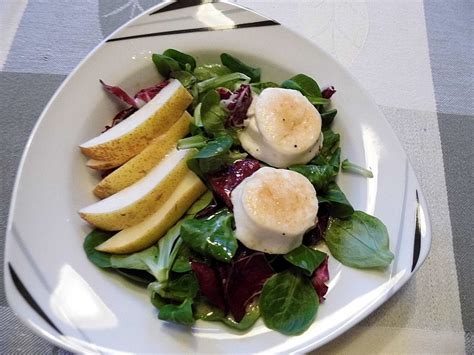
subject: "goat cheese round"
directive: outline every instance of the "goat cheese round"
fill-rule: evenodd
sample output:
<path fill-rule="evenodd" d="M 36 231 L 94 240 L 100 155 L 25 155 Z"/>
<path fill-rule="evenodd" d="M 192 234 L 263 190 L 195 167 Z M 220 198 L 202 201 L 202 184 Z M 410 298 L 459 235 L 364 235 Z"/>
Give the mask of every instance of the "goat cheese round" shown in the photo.
<path fill-rule="evenodd" d="M 234 215 L 236 227 L 236 236 L 247 248 L 273 254 L 285 254 L 301 245 L 304 233 L 317 223 L 318 202 L 315 189 L 306 177 L 294 171 L 264 167 L 242 181 L 233 191 L 231 197 L 234 208 Z"/>
<path fill-rule="evenodd" d="M 248 118 L 245 122 L 245 127 L 238 135 L 243 148 L 256 158 L 272 166 L 282 168 L 297 164 L 306 164 L 319 152 L 321 140 L 321 116 L 314 106 L 299 91 L 279 88 L 268 88 L 263 90 L 259 96 L 255 96 L 247 114 Z"/>

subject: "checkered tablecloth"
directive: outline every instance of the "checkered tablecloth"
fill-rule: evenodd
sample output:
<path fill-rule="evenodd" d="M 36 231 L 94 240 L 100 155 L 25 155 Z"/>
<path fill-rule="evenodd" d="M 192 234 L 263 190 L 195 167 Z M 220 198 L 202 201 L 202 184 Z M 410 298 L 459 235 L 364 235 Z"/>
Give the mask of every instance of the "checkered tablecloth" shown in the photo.
<path fill-rule="evenodd" d="M 239 3 L 278 21 L 306 37 L 329 52 L 351 71 L 376 100 L 407 151 L 428 202 L 433 228 L 431 253 L 420 271 L 388 302 L 357 326 L 318 351 L 324 353 L 474 353 L 473 333 L 474 329 L 474 112 L 474 2 L 470 0 L 389 0 L 331 1 L 327 0 L 273 1 L 235 0 Z M 0 200 L 0 258 L 3 258 L 3 241 L 14 178 L 21 154 L 32 127 L 55 90 L 82 58 L 117 27 L 160 0 L 0 0 Z M 6 302 L 3 281 L 0 287 L 0 353 L 60 353 L 64 352 L 35 335 L 16 318 Z"/>

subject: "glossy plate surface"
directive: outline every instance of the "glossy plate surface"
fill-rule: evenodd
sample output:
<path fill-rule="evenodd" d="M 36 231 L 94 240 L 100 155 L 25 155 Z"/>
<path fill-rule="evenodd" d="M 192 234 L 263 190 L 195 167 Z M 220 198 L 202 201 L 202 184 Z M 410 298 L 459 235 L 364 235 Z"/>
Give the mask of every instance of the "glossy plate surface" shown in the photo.
<path fill-rule="evenodd" d="M 374 102 L 345 69 L 319 48 L 275 22 L 235 5 L 217 2 L 204 4 L 188 1 L 153 8 L 121 28 L 89 55 L 67 79 L 47 106 L 35 128 L 25 151 L 14 190 L 7 233 L 5 279 L 8 301 L 20 318 L 37 333 L 62 347 L 75 351 L 171 352 L 305 352 L 326 343 L 364 318 L 394 294 L 413 274 L 426 258 L 430 245 L 431 231 L 424 199 L 407 157 L 392 130 Z M 79 153 L 78 145 L 99 133 L 119 109 L 98 84 L 99 78 L 132 92 L 160 81 L 151 59 L 151 53 L 174 48 L 194 54 L 200 63 L 218 62 L 220 52 L 229 52 L 262 69 L 263 79 L 279 82 L 299 72 L 312 76 L 322 85 L 330 84 L 338 88 L 332 102 L 339 112 L 333 129 L 342 135 L 342 157 L 372 169 L 375 178 L 367 179 L 349 174 L 340 174 L 339 183 L 354 207 L 377 216 L 386 224 L 390 235 L 390 246 L 395 255 L 394 263 L 384 272 L 361 271 L 344 267 L 331 257 L 329 266 L 331 278 L 326 302 L 319 309 L 317 319 L 308 331 L 298 337 L 287 337 L 266 328 L 261 321 L 249 332 L 241 335 L 214 323 L 199 322 L 191 329 L 159 321 L 144 289 L 128 282 L 117 275 L 98 269 L 88 261 L 82 249 L 83 239 L 90 229 L 77 215 L 77 210 L 95 200 L 91 191 L 99 178 L 85 166 L 86 158 Z"/>

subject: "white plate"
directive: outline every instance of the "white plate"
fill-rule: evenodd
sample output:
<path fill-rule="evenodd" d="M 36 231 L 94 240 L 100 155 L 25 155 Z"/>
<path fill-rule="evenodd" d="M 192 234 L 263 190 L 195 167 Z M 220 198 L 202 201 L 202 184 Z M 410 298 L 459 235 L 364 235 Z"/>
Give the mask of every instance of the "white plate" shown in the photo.
<path fill-rule="evenodd" d="M 37 333 L 64 348 L 74 351 L 174 352 L 304 352 L 322 345 L 350 328 L 387 300 L 408 280 L 424 261 L 429 251 L 431 231 L 425 201 L 408 160 L 392 130 L 374 102 L 346 70 L 325 52 L 277 23 L 245 9 L 227 3 L 211 3 L 200 5 L 198 1 L 187 1 L 165 7 L 159 6 L 136 18 L 114 33 L 85 59 L 58 90 L 42 114 L 27 145 L 16 181 L 8 223 L 5 265 L 5 281 L 8 301 L 18 316 Z M 200 62 L 218 62 L 219 52 L 229 52 L 262 69 L 264 78 L 278 82 L 300 72 L 313 76 L 321 84 L 331 84 L 338 88 L 332 102 L 339 112 L 334 128 L 342 137 L 342 156 L 371 169 L 375 178 L 369 179 L 342 173 L 339 182 L 354 207 L 379 217 L 386 225 L 390 235 L 390 246 L 395 255 L 394 263 L 384 272 L 362 271 L 344 267 L 331 257 L 329 290 L 326 302 L 321 306 L 316 320 L 309 330 L 300 336 L 288 337 L 267 329 L 260 321 L 250 332 L 239 334 L 213 323 L 198 322 L 192 330 L 160 321 L 144 290 L 111 273 L 99 269 L 88 261 L 82 249 L 82 242 L 90 227 L 81 221 L 75 211 L 95 200 L 91 191 L 97 180 L 96 175 L 85 167 L 85 158 L 79 153 L 78 144 L 96 135 L 117 111 L 117 107 L 100 86 L 98 80 L 122 86 L 131 93 L 161 80 L 150 58 L 152 52 L 161 52 L 169 47 L 194 54 Z"/>

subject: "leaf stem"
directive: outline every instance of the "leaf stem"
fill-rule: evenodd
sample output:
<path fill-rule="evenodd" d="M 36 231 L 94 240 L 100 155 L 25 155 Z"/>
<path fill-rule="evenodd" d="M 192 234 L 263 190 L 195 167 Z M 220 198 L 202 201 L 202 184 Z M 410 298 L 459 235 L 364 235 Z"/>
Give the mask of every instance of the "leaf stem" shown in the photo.
<path fill-rule="evenodd" d="M 250 82 L 250 78 L 246 75 L 242 73 L 234 72 L 236 73 L 233 73 L 208 79 L 204 81 L 200 82 L 196 84 L 197 87 L 199 92 L 204 92 L 210 89 L 214 89 L 221 86 L 226 83 L 230 81 L 238 80 L 242 80 L 246 82 Z"/>
<path fill-rule="evenodd" d="M 345 159 L 342 163 L 341 165 L 341 169 L 346 172 L 349 172 L 361 175 L 367 178 L 373 178 L 373 173 L 369 170 L 353 163 L 348 160 L 349 159 Z"/>
<path fill-rule="evenodd" d="M 181 139 L 178 142 L 177 148 L 180 149 L 200 148 L 204 147 L 207 143 L 207 139 L 204 136 L 200 135 L 197 135 L 193 136 Z"/>

